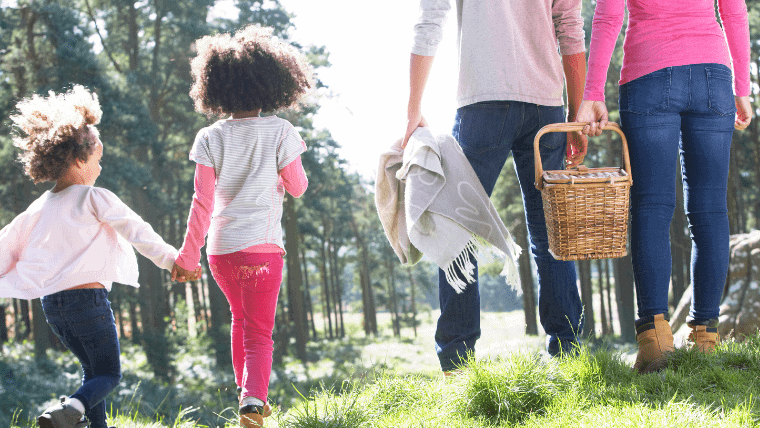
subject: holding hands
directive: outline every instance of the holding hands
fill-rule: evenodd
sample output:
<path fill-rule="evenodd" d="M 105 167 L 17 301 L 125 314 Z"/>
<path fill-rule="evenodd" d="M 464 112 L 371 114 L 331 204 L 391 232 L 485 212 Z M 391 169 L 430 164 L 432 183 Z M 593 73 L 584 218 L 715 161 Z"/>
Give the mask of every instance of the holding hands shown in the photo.
<path fill-rule="evenodd" d="M 192 271 L 186 270 L 174 263 L 173 267 L 171 271 L 171 280 L 174 281 L 185 282 L 194 281 L 198 279 L 201 275 L 201 266 L 199 265 Z"/>

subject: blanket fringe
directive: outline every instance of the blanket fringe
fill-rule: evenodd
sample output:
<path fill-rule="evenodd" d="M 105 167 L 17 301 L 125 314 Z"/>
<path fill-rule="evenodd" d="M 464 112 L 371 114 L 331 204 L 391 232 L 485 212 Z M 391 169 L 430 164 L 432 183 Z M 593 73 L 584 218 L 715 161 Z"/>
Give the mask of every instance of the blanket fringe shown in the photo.
<path fill-rule="evenodd" d="M 462 293 L 468 284 L 475 282 L 474 270 L 475 266 L 471 261 L 471 257 L 478 259 L 478 255 L 481 255 L 480 259 L 485 259 L 484 261 L 489 262 L 493 260 L 494 256 L 503 257 L 505 261 L 503 268 L 500 274 L 505 277 L 506 282 L 514 289 L 518 291 L 518 295 L 522 290 L 520 284 L 519 269 L 517 261 L 522 250 L 513 240 L 509 235 L 507 241 L 509 254 L 505 254 L 500 250 L 487 242 L 477 235 L 473 235 L 459 255 L 444 268 L 445 276 L 447 281 L 457 293 Z M 463 278 L 457 275 L 457 271 L 462 273 Z"/>
<path fill-rule="evenodd" d="M 473 283 L 476 279 L 474 275 L 475 266 L 471 261 L 470 257 L 476 257 L 477 249 L 474 241 L 471 239 L 459 255 L 445 267 L 444 271 L 447 282 L 452 286 L 457 293 L 462 293 L 468 284 Z M 464 280 L 457 275 L 457 270 L 464 276 Z"/>
<path fill-rule="evenodd" d="M 505 257 L 505 262 L 502 270 L 500 274 L 505 277 L 507 284 L 511 285 L 513 289 L 517 291 L 518 296 L 522 295 L 522 290 L 519 272 L 518 260 L 522 250 L 509 236 L 507 242 L 510 254 Z"/>

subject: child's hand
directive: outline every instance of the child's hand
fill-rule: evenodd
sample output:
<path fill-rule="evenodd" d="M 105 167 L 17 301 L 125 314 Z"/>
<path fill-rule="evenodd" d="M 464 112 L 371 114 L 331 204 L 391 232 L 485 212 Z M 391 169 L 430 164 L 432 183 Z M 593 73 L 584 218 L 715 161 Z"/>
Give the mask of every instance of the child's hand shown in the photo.
<path fill-rule="evenodd" d="M 200 277 L 201 273 L 201 267 L 199 264 L 194 271 L 186 270 L 179 266 L 175 263 L 171 271 L 172 275 L 171 277 L 172 281 L 187 282 L 196 280 Z"/>

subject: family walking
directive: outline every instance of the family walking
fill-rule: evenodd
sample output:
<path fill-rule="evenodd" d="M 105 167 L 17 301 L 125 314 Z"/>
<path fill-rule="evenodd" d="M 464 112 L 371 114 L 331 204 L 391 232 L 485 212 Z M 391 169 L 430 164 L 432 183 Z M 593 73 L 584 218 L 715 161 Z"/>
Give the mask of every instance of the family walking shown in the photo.
<path fill-rule="evenodd" d="M 749 64 L 750 46 L 747 10 L 744 0 L 716 0 L 722 26 L 716 20 L 713 1 L 596 0 L 587 67 L 581 0 L 422 0 L 411 56 L 408 119 L 402 149 L 418 128 L 427 126 L 421 110 L 423 94 L 447 17 L 457 16 L 459 52 L 458 106 L 452 132 L 487 195 L 491 194 L 503 166 L 511 154 L 522 193 L 531 254 L 538 270 L 539 318 L 547 336 L 546 350 L 552 358 L 573 354 L 578 348 L 583 316 L 574 262 L 556 260 L 549 252 L 541 193 L 534 187 L 534 137 L 543 126 L 564 121 L 586 123 L 582 133 L 548 134 L 541 139 L 540 158 L 546 171 L 579 165 L 587 152 L 587 135 L 599 135 L 609 119 L 604 92 L 608 66 L 627 8 L 629 15 L 619 87 L 620 124 L 629 142 L 633 186 L 631 190 L 631 248 L 638 308 L 636 326 L 639 349 L 634 369 L 642 373 L 660 370 L 674 347 L 667 302 L 671 267 L 669 229 L 675 206 L 676 163 L 680 159 L 686 212 L 692 239 L 691 281 L 694 295 L 689 321 L 689 345 L 708 353 L 716 346 L 718 307 L 728 267 L 727 181 L 732 130 L 746 128 L 751 120 Z M 38 425 L 45 428 L 106 427 L 106 398 L 121 380 L 119 340 L 108 296 L 113 282 L 139 287 L 135 249 L 171 275 L 172 280 L 195 280 L 200 274 L 201 247 L 205 244 L 211 273 L 226 296 L 232 313 L 231 349 L 238 394 L 239 424 L 247 428 L 262 427 L 269 413 L 268 389 L 272 363 L 272 334 L 285 254 L 281 222 L 284 193 L 300 197 L 309 185 L 300 158 L 307 146 L 291 122 L 268 114 L 294 105 L 314 86 L 311 68 L 296 48 L 272 38 L 270 29 L 248 26 L 235 33 L 204 37 L 196 41 L 197 55 L 191 62 L 193 84 L 190 93 L 198 112 L 221 119 L 199 131 L 188 155 L 196 163 L 193 196 L 182 249 L 173 248 L 112 192 L 95 186 L 105 148 L 96 126 L 103 115 L 96 95 L 79 85 L 62 94 L 36 95 L 19 102 L 12 120 L 18 133 L 14 140 L 27 176 L 35 182 L 56 183 L 0 232 L 0 297 L 40 299 L 50 328 L 80 361 L 84 375 L 81 388 L 39 416 Z M 446 376 L 464 367 L 481 334 L 477 260 L 471 258 L 472 271 L 453 273 L 468 285 L 459 293 L 443 270 L 439 272 L 440 315 L 435 334 L 435 349 Z"/>

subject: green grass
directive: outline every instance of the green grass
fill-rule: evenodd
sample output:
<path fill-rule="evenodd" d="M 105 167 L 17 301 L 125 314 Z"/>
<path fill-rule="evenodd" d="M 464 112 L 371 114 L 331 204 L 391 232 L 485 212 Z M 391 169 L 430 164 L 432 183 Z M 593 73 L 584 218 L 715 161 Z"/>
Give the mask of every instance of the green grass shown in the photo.
<path fill-rule="evenodd" d="M 760 427 L 760 334 L 740 343 L 725 340 L 712 355 L 679 348 L 670 358 L 668 367 L 660 373 L 638 375 L 630 369 L 630 357 L 607 343 L 591 349 L 582 346 L 578 355 L 555 360 L 531 349 L 471 359 L 459 374 L 446 380 L 438 373 L 419 363 L 417 350 L 407 358 L 419 365 L 416 375 L 398 371 L 397 356 L 389 360 L 377 355 L 367 357 L 367 349 L 419 346 L 435 358 L 432 349 L 425 348 L 430 338 L 408 339 L 350 339 L 310 344 L 310 352 L 315 361 L 307 364 L 291 361 L 276 370 L 278 378 L 271 390 L 275 413 L 265 421 L 267 428 L 362 428 L 397 427 L 401 428 L 500 427 Z M 206 350 L 188 347 L 177 358 L 178 376 L 170 386 L 152 381 L 143 356 L 137 347 L 126 346 L 123 351 L 125 379 L 109 399 L 113 404 L 110 421 L 119 428 L 191 428 L 236 426 L 235 392 L 230 373 L 215 370 Z M 48 362 L 33 361 L 30 344 L 6 346 L 0 364 L 0 426 L 31 428 L 34 416 L 56 400 L 55 394 L 75 389 L 80 377 L 76 362 L 69 353 L 50 353 Z"/>
<path fill-rule="evenodd" d="M 604 348 L 591 351 L 584 346 L 576 356 L 551 361 L 538 353 L 514 354 L 504 358 L 470 360 L 467 367 L 449 380 L 378 373 L 341 390 L 321 390 L 299 406 L 268 421 L 268 427 L 294 428 L 299 427 L 357 428 L 370 427 L 558 427 L 760 427 L 760 405 L 757 398 L 760 393 L 760 335 L 743 343 L 729 341 L 722 344 L 713 355 L 705 355 L 691 350 L 679 349 L 671 357 L 668 368 L 659 373 L 643 375 L 636 374 L 617 352 Z"/>

